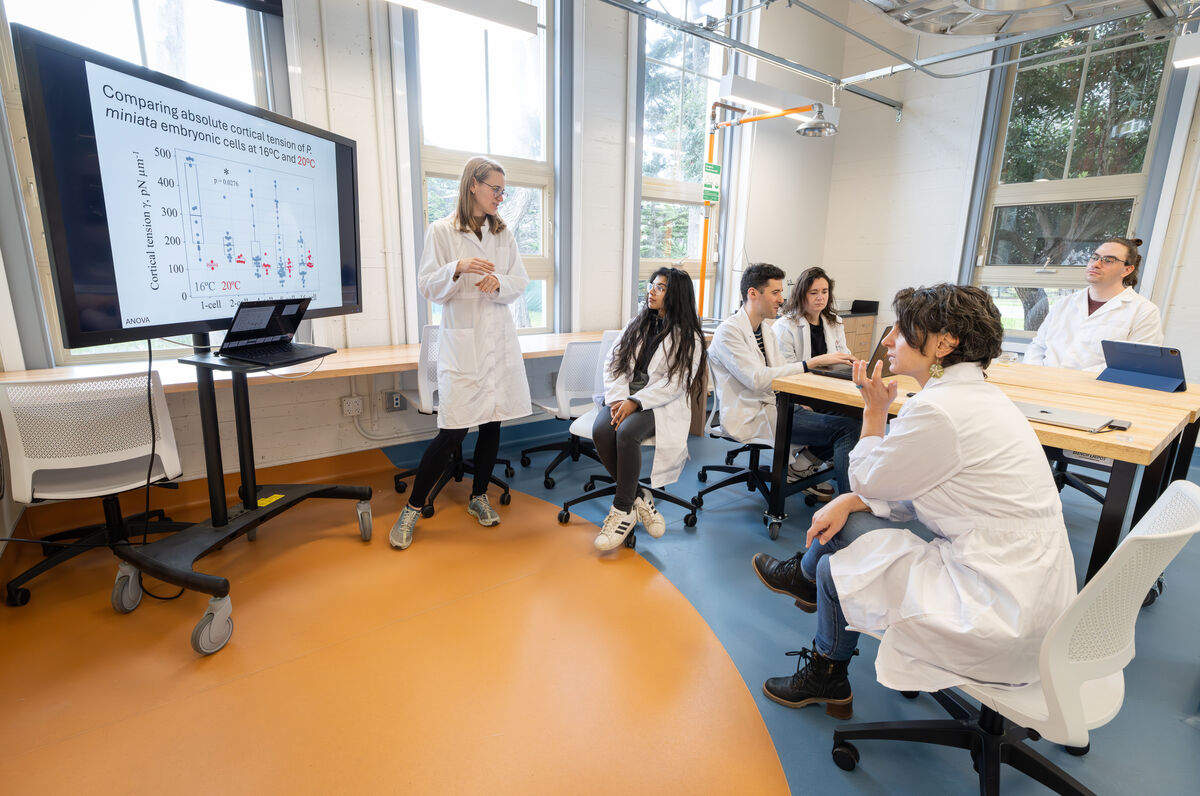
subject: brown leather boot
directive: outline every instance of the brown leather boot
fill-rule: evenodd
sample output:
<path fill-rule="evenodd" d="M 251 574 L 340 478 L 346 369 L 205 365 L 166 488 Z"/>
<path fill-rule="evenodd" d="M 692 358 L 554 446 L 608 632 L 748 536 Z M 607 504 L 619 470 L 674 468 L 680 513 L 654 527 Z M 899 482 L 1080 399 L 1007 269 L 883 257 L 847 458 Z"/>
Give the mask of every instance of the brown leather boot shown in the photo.
<path fill-rule="evenodd" d="M 849 660 L 835 661 L 817 652 L 814 642 L 814 648 L 787 652 L 788 656 L 798 656 L 797 671 L 794 675 L 767 679 L 763 686 L 764 694 L 773 701 L 786 706 L 798 708 L 817 703 L 825 703 L 827 715 L 844 720 L 852 718 L 852 703 L 853 697 L 847 674 Z M 804 668 L 799 667 L 801 660 L 805 662 Z M 855 649 L 853 656 L 859 654 Z"/>

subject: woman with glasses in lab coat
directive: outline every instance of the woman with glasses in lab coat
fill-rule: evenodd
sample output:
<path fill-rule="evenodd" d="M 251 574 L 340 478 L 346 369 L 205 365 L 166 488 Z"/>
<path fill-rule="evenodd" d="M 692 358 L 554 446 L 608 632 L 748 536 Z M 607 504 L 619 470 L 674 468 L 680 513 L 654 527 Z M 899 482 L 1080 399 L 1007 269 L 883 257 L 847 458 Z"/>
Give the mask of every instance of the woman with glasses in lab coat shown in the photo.
<path fill-rule="evenodd" d="M 479 427 L 474 453 L 474 480 L 467 510 L 482 526 L 494 526 L 501 521 L 486 494 L 497 456 L 501 422 L 531 414 L 530 395 L 510 304 L 523 296 L 528 280 L 514 235 L 497 212 L 506 192 L 504 167 L 487 157 L 469 159 L 462 173 L 456 207 L 451 215 L 431 223 L 427 231 L 418 276 L 418 289 L 425 299 L 442 306 L 439 355 L 437 369 L 439 404 L 437 418 L 439 433 L 425 449 L 406 504 L 388 538 L 393 548 L 404 549 L 411 545 L 415 525 L 427 496 L 471 427 Z"/>

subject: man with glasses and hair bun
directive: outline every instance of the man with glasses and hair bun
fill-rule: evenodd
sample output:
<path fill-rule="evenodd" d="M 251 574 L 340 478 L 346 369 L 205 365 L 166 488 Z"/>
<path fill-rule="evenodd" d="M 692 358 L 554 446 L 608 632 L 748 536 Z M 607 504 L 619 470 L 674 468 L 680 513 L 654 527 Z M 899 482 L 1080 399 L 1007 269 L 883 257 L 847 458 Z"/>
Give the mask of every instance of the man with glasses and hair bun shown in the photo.
<path fill-rule="evenodd" d="M 1087 288 L 1077 291 L 1051 307 L 1024 357 L 1025 363 L 1092 371 L 1101 371 L 1105 364 L 1101 341 L 1109 340 L 1162 345 L 1163 337 L 1159 309 L 1150 301 L 1133 290 L 1142 258 L 1137 249 L 1143 242 L 1139 239 L 1109 237 L 1090 255 L 1086 270 Z"/>

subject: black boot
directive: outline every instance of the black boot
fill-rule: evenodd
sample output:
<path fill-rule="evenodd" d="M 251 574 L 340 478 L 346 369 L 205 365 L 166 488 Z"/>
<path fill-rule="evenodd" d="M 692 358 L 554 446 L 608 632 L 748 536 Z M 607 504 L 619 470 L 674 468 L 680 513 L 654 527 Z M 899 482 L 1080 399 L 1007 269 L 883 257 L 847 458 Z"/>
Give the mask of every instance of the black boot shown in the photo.
<path fill-rule="evenodd" d="M 773 591 L 795 597 L 795 604 L 805 613 L 814 613 L 816 609 L 816 584 L 805 577 L 801 571 L 800 560 L 803 554 L 799 553 L 786 561 L 780 561 L 764 553 L 753 556 L 752 563 L 754 570 L 763 584 Z"/>
<path fill-rule="evenodd" d="M 767 679 L 763 686 L 764 694 L 773 701 L 786 706 L 799 708 L 815 703 L 826 703 L 826 714 L 835 718 L 846 720 L 852 717 L 852 693 L 847 674 L 849 660 L 834 661 L 818 652 L 814 643 L 813 649 L 787 652 L 788 656 L 797 656 L 806 663 L 802 670 L 797 662 L 797 671 L 794 675 Z M 859 654 L 856 649 L 852 655 Z"/>

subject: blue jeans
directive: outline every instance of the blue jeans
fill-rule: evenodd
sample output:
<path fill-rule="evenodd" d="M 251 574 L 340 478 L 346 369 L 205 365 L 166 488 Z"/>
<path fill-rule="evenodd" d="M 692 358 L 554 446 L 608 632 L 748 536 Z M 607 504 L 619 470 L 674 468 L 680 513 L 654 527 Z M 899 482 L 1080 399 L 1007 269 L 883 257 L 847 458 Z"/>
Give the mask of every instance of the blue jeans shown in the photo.
<path fill-rule="evenodd" d="M 848 546 L 858 538 L 872 530 L 907 526 L 924 538 L 932 538 L 932 533 L 915 521 L 900 523 L 895 520 L 875 517 L 868 511 L 850 513 L 844 528 L 827 543 L 814 542 L 801 558 L 801 571 L 804 577 L 817 583 L 817 628 L 814 642 L 818 652 L 835 661 L 849 660 L 855 650 L 860 633 L 846 629 L 847 622 L 842 610 L 830 569 L 829 555 Z"/>
<path fill-rule="evenodd" d="M 840 415 L 817 412 L 798 407 L 793 416 L 792 439 L 794 443 L 808 446 L 821 460 L 833 462 L 835 478 L 839 493 L 845 494 L 851 491 L 848 474 L 848 462 L 849 454 L 859 440 L 861 429 L 861 420 Z"/>

